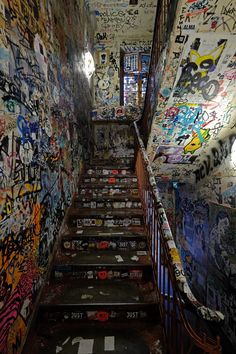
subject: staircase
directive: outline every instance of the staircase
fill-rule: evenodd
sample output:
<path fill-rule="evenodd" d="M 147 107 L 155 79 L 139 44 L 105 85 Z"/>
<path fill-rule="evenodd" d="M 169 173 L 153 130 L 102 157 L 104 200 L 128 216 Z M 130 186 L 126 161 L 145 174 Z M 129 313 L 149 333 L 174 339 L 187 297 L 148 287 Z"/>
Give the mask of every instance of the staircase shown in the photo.
<path fill-rule="evenodd" d="M 158 323 L 160 322 L 157 293 L 154 287 L 151 258 L 149 254 L 143 221 L 143 212 L 139 195 L 136 175 L 129 167 L 103 166 L 98 161 L 97 165 L 87 166 L 84 172 L 78 187 L 78 193 L 74 197 L 66 217 L 64 229 L 60 241 L 60 246 L 56 252 L 53 262 L 49 281 L 44 287 L 40 301 L 35 325 L 28 337 L 23 354 L 59 353 L 64 354 L 99 354 L 103 353 L 152 354 L 164 353 L 162 334 L 162 328 Z"/>

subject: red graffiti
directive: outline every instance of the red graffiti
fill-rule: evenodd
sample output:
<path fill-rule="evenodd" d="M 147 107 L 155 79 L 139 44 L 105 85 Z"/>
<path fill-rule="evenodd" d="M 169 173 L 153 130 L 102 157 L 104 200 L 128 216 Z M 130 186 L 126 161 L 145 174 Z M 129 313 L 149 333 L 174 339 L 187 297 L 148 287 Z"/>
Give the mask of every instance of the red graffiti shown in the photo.
<path fill-rule="evenodd" d="M 100 311 L 96 313 L 96 319 L 101 322 L 104 322 L 108 320 L 109 318 L 109 313 L 104 311 Z"/>
<path fill-rule="evenodd" d="M 98 273 L 98 277 L 100 280 L 104 280 L 108 278 L 108 272 L 106 271 L 99 271 Z"/>

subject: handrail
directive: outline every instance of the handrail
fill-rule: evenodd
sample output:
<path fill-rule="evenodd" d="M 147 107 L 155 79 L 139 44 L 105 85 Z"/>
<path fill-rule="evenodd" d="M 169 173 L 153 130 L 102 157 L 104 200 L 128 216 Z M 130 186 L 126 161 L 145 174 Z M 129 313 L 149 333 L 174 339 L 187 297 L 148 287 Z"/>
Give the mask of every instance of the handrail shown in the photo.
<path fill-rule="evenodd" d="M 136 151 L 136 171 L 138 179 L 139 188 L 144 211 L 145 225 L 150 245 L 153 262 L 153 268 L 155 280 L 161 301 L 160 310 L 166 334 L 169 342 L 170 334 L 180 335 L 180 329 L 177 327 L 182 327 L 181 337 L 184 329 L 188 336 L 188 343 L 202 349 L 202 353 L 221 353 L 221 347 L 219 337 L 214 340 L 204 334 L 199 334 L 200 329 L 196 332 L 187 316 L 191 318 L 193 312 L 199 321 L 222 324 L 224 320 L 224 316 L 221 312 L 213 310 L 205 306 L 198 301 L 190 289 L 172 233 L 158 190 L 153 172 L 142 140 L 136 122 L 134 122 L 135 136 L 138 147 Z M 183 348 L 184 351 L 174 351 L 174 346 L 170 344 L 170 353 L 192 353 Z M 186 337 L 183 343 L 186 343 Z M 187 313 L 190 308 L 191 312 Z"/>
<path fill-rule="evenodd" d="M 174 20 L 175 12 L 178 0 L 157 0 L 157 5 L 155 22 L 154 26 L 152 47 L 147 86 L 142 116 L 141 120 L 139 121 L 140 127 L 144 141 L 146 146 L 147 141 L 150 131 L 151 127 L 152 119 L 154 115 L 157 104 L 157 92 L 159 88 L 159 81 L 156 77 L 159 70 L 158 65 L 162 52 L 166 44 L 171 31 Z"/>

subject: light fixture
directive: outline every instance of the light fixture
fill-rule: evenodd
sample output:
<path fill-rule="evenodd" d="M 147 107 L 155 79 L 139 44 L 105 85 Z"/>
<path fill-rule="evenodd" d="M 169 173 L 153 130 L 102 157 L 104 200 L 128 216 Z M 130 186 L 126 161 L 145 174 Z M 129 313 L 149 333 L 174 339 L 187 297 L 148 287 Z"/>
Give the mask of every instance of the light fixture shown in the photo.
<path fill-rule="evenodd" d="M 231 152 L 231 161 L 234 166 L 236 166 L 236 139 L 235 139 L 232 145 Z"/>
<path fill-rule="evenodd" d="M 94 61 L 92 54 L 88 51 L 84 53 L 84 71 L 88 79 L 90 79 L 90 78 L 93 74 L 95 70 L 95 66 Z"/>

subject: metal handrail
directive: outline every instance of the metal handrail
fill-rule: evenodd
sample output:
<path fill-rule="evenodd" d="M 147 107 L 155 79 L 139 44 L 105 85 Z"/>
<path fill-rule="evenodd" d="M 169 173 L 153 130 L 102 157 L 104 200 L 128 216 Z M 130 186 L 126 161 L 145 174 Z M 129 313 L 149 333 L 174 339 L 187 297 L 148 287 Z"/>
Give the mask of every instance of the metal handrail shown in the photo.
<path fill-rule="evenodd" d="M 136 155 L 136 170 L 144 212 L 145 225 L 149 241 L 149 245 L 153 261 L 153 268 L 155 280 L 160 299 L 160 311 L 168 341 L 170 344 L 170 335 L 175 333 L 174 337 L 179 336 L 185 338 L 182 344 L 188 342 L 188 345 L 196 345 L 194 346 L 203 350 L 198 353 L 221 353 L 221 347 L 219 337 L 213 339 L 203 333 L 200 333 L 201 329 L 194 329 L 193 325 L 187 317 L 187 313 L 190 318 L 195 314 L 196 318 L 204 323 L 213 323 L 222 324 L 224 320 L 224 316 L 221 312 L 210 309 L 197 300 L 190 288 L 187 281 L 177 247 L 164 209 L 161 200 L 154 175 L 142 140 L 136 122 L 134 122 L 135 134 L 137 144 Z M 191 352 L 187 351 L 185 346 L 182 352 L 179 347 L 176 352 L 173 343 L 170 346 L 170 353 L 186 354 Z"/>

